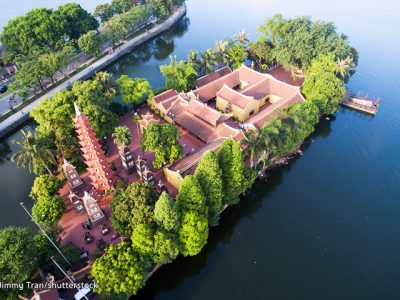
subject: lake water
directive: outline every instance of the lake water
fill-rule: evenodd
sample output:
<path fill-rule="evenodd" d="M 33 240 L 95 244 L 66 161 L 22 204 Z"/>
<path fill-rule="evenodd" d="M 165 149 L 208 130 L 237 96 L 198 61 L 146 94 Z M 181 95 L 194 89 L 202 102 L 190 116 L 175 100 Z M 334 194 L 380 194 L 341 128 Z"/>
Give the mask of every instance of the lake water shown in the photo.
<path fill-rule="evenodd" d="M 179 259 L 158 271 L 136 298 L 143 299 L 400 299 L 400 124 L 398 116 L 400 112 L 400 87 L 398 80 L 400 39 L 398 39 L 400 2 L 394 0 L 370 1 L 323 1 L 319 0 L 289 1 L 249 0 L 245 2 L 237 0 L 226 1 L 190 0 L 187 4 L 189 22 L 121 59 L 108 69 L 116 77 L 123 73 L 133 76 L 147 78 L 155 88 L 163 83 L 158 70 L 159 65 L 168 62 L 170 53 L 184 59 L 191 49 L 203 50 L 214 45 L 215 41 L 225 36 L 231 36 L 242 28 L 246 28 L 252 38 L 256 38 L 256 28 L 266 18 L 279 12 L 285 16 L 310 15 L 314 18 L 335 22 L 339 30 L 349 36 L 351 42 L 360 52 L 359 68 L 348 84 L 348 88 L 382 98 L 382 104 L 378 114 L 375 118 L 342 108 L 331 121 L 323 120 L 305 147 L 304 155 L 288 165 L 273 172 L 268 182 L 258 182 L 248 197 L 238 205 L 224 212 L 219 226 L 211 230 L 208 244 L 198 256 Z M 1 197 L 0 226 L 27 224 L 26 217 L 17 204 L 26 198 L 33 179 L 26 170 L 16 168 L 7 161 L 13 149 L 13 145 L 2 142 L 0 149 L 0 183 Z"/>

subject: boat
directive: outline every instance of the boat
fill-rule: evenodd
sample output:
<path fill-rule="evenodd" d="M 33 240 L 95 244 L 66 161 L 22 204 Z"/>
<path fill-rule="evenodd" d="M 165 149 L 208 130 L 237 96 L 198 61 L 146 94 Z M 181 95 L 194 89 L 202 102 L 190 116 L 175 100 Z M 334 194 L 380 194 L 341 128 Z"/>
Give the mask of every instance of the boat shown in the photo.
<path fill-rule="evenodd" d="M 377 112 L 380 105 L 380 99 L 374 99 L 364 95 L 359 94 L 361 93 L 355 94 L 351 92 L 347 92 L 346 96 L 342 99 L 341 104 L 343 106 L 357 110 L 366 113 L 374 115 L 376 115 Z"/>

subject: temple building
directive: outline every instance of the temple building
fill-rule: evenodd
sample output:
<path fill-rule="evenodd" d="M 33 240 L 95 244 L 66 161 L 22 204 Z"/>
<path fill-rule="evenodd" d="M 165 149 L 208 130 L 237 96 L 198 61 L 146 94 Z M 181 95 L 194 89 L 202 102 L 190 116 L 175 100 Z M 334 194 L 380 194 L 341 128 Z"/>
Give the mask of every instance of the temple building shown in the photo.
<path fill-rule="evenodd" d="M 65 158 L 62 167 L 63 171 L 67 179 L 67 181 L 71 189 L 71 190 L 75 192 L 79 187 L 83 185 L 83 182 L 78 173 L 73 165 L 69 163 Z"/>
<path fill-rule="evenodd" d="M 75 108 L 76 116 L 74 119 L 76 130 L 83 155 L 82 155 L 85 161 L 93 189 L 95 191 L 100 195 L 105 193 L 114 183 L 114 175 L 108 164 L 100 144 L 87 117 L 83 113 L 82 115 L 76 104 L 74 104 Z"/>
<path fill-rule="evenodd" d="M 97 226 L 106 221 L 106 217 L 101 208 L 94 197 L 87 192 L 85 191 L 83 198 L 82 198 L 86 211 L 93 226 Z"/>

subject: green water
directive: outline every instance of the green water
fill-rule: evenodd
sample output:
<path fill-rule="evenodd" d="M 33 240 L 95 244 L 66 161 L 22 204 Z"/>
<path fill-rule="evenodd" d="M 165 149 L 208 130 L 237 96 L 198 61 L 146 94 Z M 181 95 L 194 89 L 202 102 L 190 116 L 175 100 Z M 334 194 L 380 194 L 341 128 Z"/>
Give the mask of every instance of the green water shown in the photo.
<path fill-rule="evenodd" d="M 352 111 L 341 109 L 332 121 L 322 120 L 313 137 L 305 146 L 304 155 L 288 165 L 273 172 L 267 182 L 258 182 L 250 193 L 238 206 L 230 208 L 223 214 L 220 226 L 211 230 L 209 242 L 200 255 L 190 258 L 180 258 L 157 272 L 136 298 L 141 299 L 400 299 L 400 293 L 400 157 L 400 124 L 398 116 L 400 112 L 400 87 L 398 80 L 400 39 L 398 39 L 400 2 L 391 0 L 375 1 L 318 1 L 314 0 L 296 1 L 231 1 L 189 0 L 188 4 L 188 22 L 124 57 L 107 69 L 116 77 L 123 73 L 133 76 L 147 78 L 155 88 L 164 82 L 158 71 L 159 65 L 168 62 L 170 53 L 184 59 L 191 49 L 203 50 L 214 45 L 215 41 L 225 36 L 231 36 L 242 28 L 246 28 L 252 39 L 256 37 L 257 26 L 267 17 L 279 12 L 287 16 L 306 15 L 335 22 L 339 30 L 346 33 L 360 53 L 359 68 L 348 84 L 349 88 L 382 98 L 382 104 L 378 115 L 374 118 Z M 0 185 L 1 195 L 0 226 L 28 223 L 17 203 L 26 197 L 33 179 L 25 170 L 16 169 L 1 153 L 7 152 L 7 145 L 2 143 L 0 149 Z"/>

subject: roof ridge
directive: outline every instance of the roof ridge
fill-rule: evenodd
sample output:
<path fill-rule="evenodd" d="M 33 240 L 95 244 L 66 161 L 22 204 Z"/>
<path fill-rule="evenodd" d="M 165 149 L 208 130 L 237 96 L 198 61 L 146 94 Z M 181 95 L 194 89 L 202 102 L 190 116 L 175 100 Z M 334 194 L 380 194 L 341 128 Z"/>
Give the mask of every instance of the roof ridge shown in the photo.
<path fill-rule="evenodd" d="M 222 88 L 217 92 L 217 96 L 220 93 L 223 88 L 225 88 L 234 93 L 248 99 L 249 100 L 254 100 L 254 97 L 253 96 L 249 96 L 242 94 L 242 93 L 235 90 L 231 88 L 225 84 L 224 84 Z"/>

